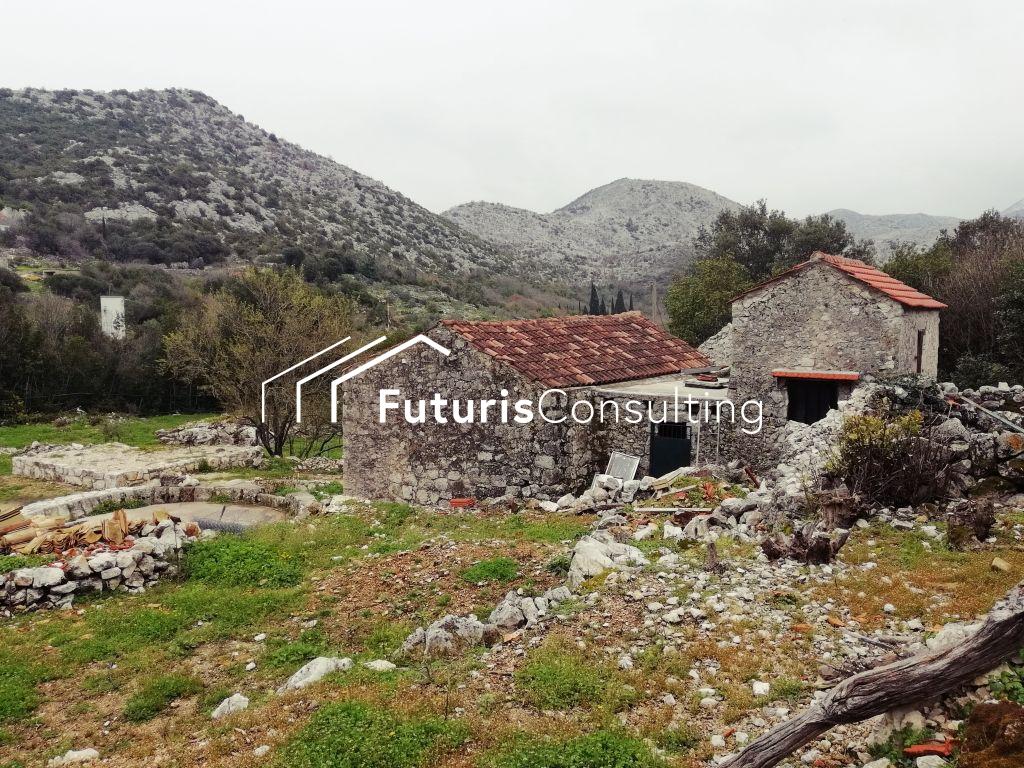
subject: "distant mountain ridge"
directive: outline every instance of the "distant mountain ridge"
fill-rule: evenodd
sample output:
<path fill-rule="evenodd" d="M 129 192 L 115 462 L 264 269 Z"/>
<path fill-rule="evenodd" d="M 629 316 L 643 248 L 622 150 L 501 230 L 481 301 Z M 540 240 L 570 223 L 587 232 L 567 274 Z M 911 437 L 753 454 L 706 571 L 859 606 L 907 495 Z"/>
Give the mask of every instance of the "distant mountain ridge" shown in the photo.
<path fill-rule="evenodd" d="M 546 215 L 497 203 L 473 202 L 453 207 L 442 214 L 466 230 L 531 261 L 533 267 L 543 276 L 579 284 L 593 279 L 598 282 L 641 282 L 670 275 L 688 262 L 694 254 L 692 241 L 701 226 L 710 224 L 722 210 L 737 210 L 740 204 L 710 190 L 689 183 L 631 179 L 620 179 L 589 191 L 565 206 Z"/>
<path fill-rule="evenodd" d="M 836 209 L 826 212 L 831 216 L 844 222 L 849 230 L 856 238 L 873 240 L 883 261 L 890 253 L 889 243 L 896 241 L 908 242 L 925 247 L 930 246 L 939 236 L 943 230 L 952 231 L 960 222 L 961 218 L 946 216 L 935 216 L 921 213 L 909 214 L 892 214 L 876 215 L 864 214 L 848 209 Z"/>

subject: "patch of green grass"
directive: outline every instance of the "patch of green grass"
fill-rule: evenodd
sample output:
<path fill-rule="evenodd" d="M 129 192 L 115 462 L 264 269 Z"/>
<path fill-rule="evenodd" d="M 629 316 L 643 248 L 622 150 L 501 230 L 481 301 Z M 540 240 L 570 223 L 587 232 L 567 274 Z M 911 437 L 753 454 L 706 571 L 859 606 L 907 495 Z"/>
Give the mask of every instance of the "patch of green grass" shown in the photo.
<path fill-rule="evenodd" d="M 771 700 L 782 699 L 793 701 L 800 697 L 804 689 L 804 685 L 799 679 L 788 677 L 780 677 L 771 682 L 770 693 Z"/>
<path fill-rule="evenodd" d="M 374 531 L 388 536 L 397 526 L 386 525 L 372 529 L 367 521 L 358 516 L 337 514 L 311 520 L 300 526 L 286 522 L 258 527 L 246 535 L 249 540 L 262 543 L 276 551 L 278 555 L 298 564 L 304 569 L 334 567 L 333 557 L 349 557 L 361 554 L 358 549 L 369 540 Z"/>
<path fill-rule="evenodd" d="M 483 517 L 471 514 L 438 515 L 423 523 L 426 527 L 443 530 L 454 541 L 469 541 L 495 539 L 541 543 L 556 543 L 575 540 L 589 530 L 589 524 L 575 516 L 554 514 L 532 517 L 522 514 Z"/>
<path fill-rule="evenodd" d="M 31 568 L 46 565 L 55 561 L 53 555 L 0 555 L 0 574 L 5 574 L 23 568 Z"/>
<path fill-rule="evenodd" d="M 313 629 L 302 632 L 297 641 L 268 640 L 268 651 L 264 660 L 265 665 L 272 668 L 296 668 L 324 653 L 327 649 L 327 636 L 320 630 Z"/>
<path fill-rule="evenodd" d="M 343 494 L 344 492 L 343 484 L 339 481 L 334 481 L 315 486 L 310 492 L 319 500 L 323 500 L 330 497 Z"/>
<path fill-rule="evenodd" d="M 56 676 L 56 671 L 47 665 L 26 660 L 22 654 L 0 649 L 0 724 L 19 721 L 29 716 L 40 702 L 35 685 Z"/>
<path fill-rule="evenodd" d="M 611 680 L 611 674 L 606 666 L 595 662 L 576 648 L 566 644 L 548 643 L 530 652 L 524 665 L 516 672 L 515 679 L 530 703 L 538 709 L 567 709 L 579 706 L 598 703 L 602 700 Z"/>
<path fill-rule="evenodd" d="M 12 474 L 12 456 L 5 454 L 0 454 L 0 476 L 8 476 Z"/>
<path fill-rule="evenodd" d="M 208 465 L 197 470 L 197 474 L 214 471 L 220 477 L 231 479 L 245 479 L 260 478 L 273 479 L 293 477 L 296 473 L 295 464 L 291 461 L 283 457 L 265 456 L 260 467 L 243 467 L 224 470 L 214 470 Z"/>
<path fill-rule="evenodd" d="M 300 582 L 302 575 L 301 566 L 287 553 L 282 553 L 261 542 L 238 536 L 222 535 L 215 538 L 194 543 L 185 551 L 184 572 L 191 579 L 211 585 L 277 587 L 294 586 Z"/>
<path fill-rule="evenodd" d="M 366 638 L 364 643 L 366 651 L 379 658 L 389 658 L 391 654 L 399 648 L 412 630 L 412 626 L 403 622 L 381 622 L 374 627 Z"/>
<path fill-rule="evenodd" d="M 289 768 L 420 768 L 457 749 L 468 737 L 468 730 L 464 725 L 434 717 L 402 718 L 384 709 L 356 701 L 345 701 L 324 705 L 313 716 L 309 723 L 287 742 L 278 753 L 276 765 Z"/>
<path fill-rule="evenodd" d="M 663 761 L 653 755 L 643 741 L 618 730 L 601 730 L 596 732 L 564 741 L 534 739 L 524 736 L 513 740 L 495 753 L 484 758 L 483 765 L 487 768 L 659 768 L 666 765 Z"/>
<path fill-rule="evenodd" d="M 89 513 L 90 516 L 106 514 L 115 512 L 119 510 L 127 510 L 140 508 L 149 505 L 151 501 L 140 499 L 127 499 L 122 501 L 112 500 L 101 502 L 94 507 Z"/>
<path fill-rule="evenodd" d="M 83 620 L 56 622 L 40 627 L 38 639 L 56 647 L 66 663 L 74 665 L 98 661 L 137 657 L 158 648 L 184 653 L 205 641 L 227 637 L 238 630 L 255 625 L 273 616 L 284 615 L 294 606 L 298 592 L 294 590 L 257 590 L 233 587 L 212 587 L 204 584 L 190 583 L 182 585 L 167 585 L 147 593 L 143 598 L 112 600 L 98 604 L 88 612 Z"/>
<path fill-rule="evenodd" d="M 505 557 L 497 557 L 483 560 L 464 570 L 460 573 L 460 577 L 469 583 L 486 582 L 494 582 L 507 583 L 516 579 L 519 574 L 519 567 L 517 562 L 511 558 Z"/>
<path fill-rule="evenodd" d="M 702 741 L 702 737 L 698 731 L 686 723 L 678 723 L 670 727 L 664 729 L 655 736 L 654 740 L 658 747 L 667 751 L 678 753 L 682 753 L 690 751 Z"/>
<path fill-rule="evenodd" d="M 173 701 L 196 694 L 202 690 L 202 683 L 196 678 L 181 674 L 170 674 L 154 678 L 146 682 L 141 689 L 126 701 L 124 709 L 124 717 L 130 722 L 136 723 L 148 721 L 167 709 Z"/>
<path fill-rule="evenodd" d="M 78 417 L 66 426 L 58 426 L 51 422 L 23 424 L 0 427 L 0 446 L 22 448 L 36 441 L 47 443 L 68 443 L 75 442 L 88 444 L 106 442 L 108 437 L 105 433 L 103 420 L 93 425 L 88 417 Z M 206 419 L 215 418 L 217 414 L 174 414 L 142 418 L 130 418 L 118 422 L 117 438 L 121 442 L 143 448 L 155 448 L 161 445 L 154 434 L 157 430 L 177 427 L 184 423 Z"/>

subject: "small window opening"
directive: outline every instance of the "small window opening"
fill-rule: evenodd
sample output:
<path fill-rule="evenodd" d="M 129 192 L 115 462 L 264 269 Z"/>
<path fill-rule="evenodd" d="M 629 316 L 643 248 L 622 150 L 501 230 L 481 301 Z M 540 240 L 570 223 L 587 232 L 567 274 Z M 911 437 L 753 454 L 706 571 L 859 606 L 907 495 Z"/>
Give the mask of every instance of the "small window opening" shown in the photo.
<path fill-rule="evenodd" d="M 923 358 L 925 337 L 926 331 L 924 330 L 917 330 L 916 363 L 916 373 L 921 374 L 923 371 Z"/>

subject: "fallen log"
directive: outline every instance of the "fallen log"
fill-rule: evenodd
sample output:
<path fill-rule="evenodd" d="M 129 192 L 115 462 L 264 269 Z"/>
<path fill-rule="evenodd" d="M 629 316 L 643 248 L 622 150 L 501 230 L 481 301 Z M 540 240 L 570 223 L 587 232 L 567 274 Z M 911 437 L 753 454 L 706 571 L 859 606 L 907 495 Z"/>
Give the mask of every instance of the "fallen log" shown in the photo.
<path fill-rule="evenodd" d="M 770 768 L 836 725 L 854 723 L 903 707 L 935 699 L 966 684 L 1012 657 L 1024 646 L 1024 582 L 1021 582 L 993 607 L 978 632 L 961 643 L 941 650 L 924 653 L 859 673 L 840 682 L 803 712 L 757 738 L 739 753 L 723 763 L 720 768 Z"/>

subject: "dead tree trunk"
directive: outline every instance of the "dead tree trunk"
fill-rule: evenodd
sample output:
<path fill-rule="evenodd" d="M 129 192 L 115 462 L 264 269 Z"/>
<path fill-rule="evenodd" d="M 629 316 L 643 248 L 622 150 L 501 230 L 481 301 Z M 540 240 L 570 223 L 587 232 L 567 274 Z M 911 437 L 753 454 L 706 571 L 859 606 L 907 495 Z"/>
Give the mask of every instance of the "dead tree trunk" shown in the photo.
<path fill-rule="evenodd" d="M 734 757 L 722 764 L 721 768 L 770 768 L 835 725 L 854 723 L 902 707 L 933 699 L 960 687 L 1012 657 L 1024 644 L 1024 581 L 993 607 L 979 631 L 961 644 L 942 650 L 921 654 L 857 674 L 840 682 L 810 708 L 759 737 Z"/>

